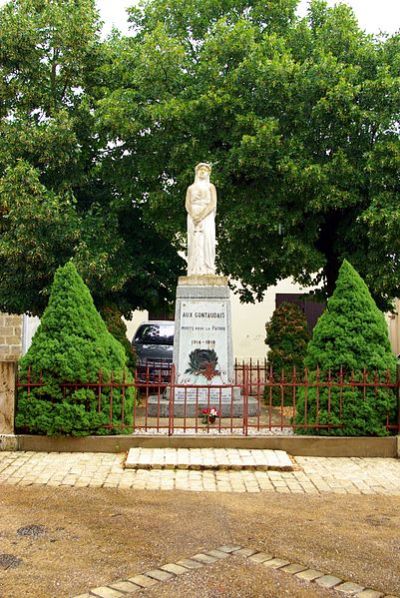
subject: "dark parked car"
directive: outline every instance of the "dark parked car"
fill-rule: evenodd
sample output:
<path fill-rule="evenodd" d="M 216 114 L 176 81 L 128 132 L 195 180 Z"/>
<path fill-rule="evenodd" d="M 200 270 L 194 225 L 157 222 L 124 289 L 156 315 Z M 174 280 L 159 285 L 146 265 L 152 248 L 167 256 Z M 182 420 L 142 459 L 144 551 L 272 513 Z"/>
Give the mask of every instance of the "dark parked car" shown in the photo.
<path fill-rule="evenodd" d="M 140 382 L 168 382 L 170 379 L 173 354 L 174 328 L 174 321 L 149 321 L 140 325 L 136 332 L 132 342 L 137 354 L 137 377 Z"/>

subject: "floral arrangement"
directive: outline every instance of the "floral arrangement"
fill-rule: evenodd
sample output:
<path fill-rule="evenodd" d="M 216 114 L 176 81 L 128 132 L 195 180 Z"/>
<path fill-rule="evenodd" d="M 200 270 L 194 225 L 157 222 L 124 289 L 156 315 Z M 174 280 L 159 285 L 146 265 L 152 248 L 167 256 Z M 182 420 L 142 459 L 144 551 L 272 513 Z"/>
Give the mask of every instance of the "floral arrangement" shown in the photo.
<path fill-rule="evenodd" d="M 220 412 L 214 407 L 210 408 L 208 408 L 202 409 L 201 414 L 202 412 L 202 423 L 205 424 L 211 424 L 215 423 L 217 417 L 220 417 Z"/>
<path fill-rule="evenodd" d="M 185 373 L 197 375 L 202 375 L 210 380 L 221 373 L 217 371 L 218 361 L 218 356 L 214 350 L 196 349 L 189 354 L 189 366 Z"/>

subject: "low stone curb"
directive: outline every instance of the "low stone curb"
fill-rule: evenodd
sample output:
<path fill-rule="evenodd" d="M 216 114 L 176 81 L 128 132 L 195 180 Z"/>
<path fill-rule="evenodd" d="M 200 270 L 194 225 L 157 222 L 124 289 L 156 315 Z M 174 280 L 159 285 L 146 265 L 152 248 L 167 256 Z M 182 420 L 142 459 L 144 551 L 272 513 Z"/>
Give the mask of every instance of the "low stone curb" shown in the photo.
<path fill-rule="evenodd" d="M 16 435 L 10 434 L 0 434 L 0 451 L 15 451 L 19 450 L 18 438 Z"/>
<path fill-rule="evenodd" d="M 383 593 L 317 570 L 308 567 L 299 563 L 291 563 L 267 553 L 235 545 L 224 545 L 215 549 L 197 554 L 189 558 L 179 560 L 175 563 L 168 563 L 160 567 L 139 575 L 112 583 L 107 586 L 103 586 L 91 589 L 88 593 L 79 595 L 73 598 L 123 598 L 136 592 L 147 588 L 215 562 L 227 558 L 232 555 L 246 558 L 257 564 L 281 571 L 309 583 L 315 583 L 321 587 L 337 591 L 344 595 L 354 596 L 358 598 L 400 598 L 394 595 Z"/>
<path fill-rule="evenodd" d="M 174 469 L 197 470 L 226 470 L 293 471 L 295 466 L 289 455 L 284 450 L 252 449 L 231 449 L 209 448 L 205 449 L 169 448 L 131 448 L 124 464 L 125 469 Z"/>

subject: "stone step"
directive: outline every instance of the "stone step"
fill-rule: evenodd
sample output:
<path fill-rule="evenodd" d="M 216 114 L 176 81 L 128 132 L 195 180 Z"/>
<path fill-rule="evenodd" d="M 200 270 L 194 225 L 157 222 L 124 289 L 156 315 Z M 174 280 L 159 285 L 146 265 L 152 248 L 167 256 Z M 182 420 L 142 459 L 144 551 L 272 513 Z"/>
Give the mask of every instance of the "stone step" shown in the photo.
<path fill-rule="evenodd" d="M 175 397 L 172 408 L 174 417 L 181 418 L 198 418 L 200 421 L 202 417 L 202 409 L 214 407 L 219 411 L 221 418 L 242 418 L 245 414 L 249 417 L 253 417 L 259 415 L 260 411 L 260 403 L 256 398 L 248 397 L 245 408 L 243 397 L 234 394 L 230 387 L 228 396 L 215 397 L 201 396 L 199 392 L 203 390 L 206 394 L 207 389 L 200 389 L 197 396 Z M 169 417 L 171 406 L 168 398 L 151 395 L 147 401 L 147 415 L 150 417 Z M 182 389 L 177 388 L 176 393 Z"/>
<path fill-rule="evenodd" d="M 133 469 L 195 469 L 252 470 L 263 470 L 291 471 L 294 469 L 292 461 L 287 453 L 281 450 L 243 449 L 220 449 L 216 448 L 196 449 L 184 448 L 180 449 L 168 448 L 130 448 L 124 468 Z"/>

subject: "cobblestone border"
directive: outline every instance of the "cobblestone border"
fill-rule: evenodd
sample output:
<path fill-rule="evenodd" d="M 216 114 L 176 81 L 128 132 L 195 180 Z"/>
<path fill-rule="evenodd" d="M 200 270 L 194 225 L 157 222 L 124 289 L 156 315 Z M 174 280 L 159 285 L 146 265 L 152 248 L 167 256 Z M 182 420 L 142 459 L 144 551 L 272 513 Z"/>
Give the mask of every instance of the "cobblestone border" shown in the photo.
<path fill-rule="evenodd" d="M 172 578 L 226 558 L 232 555 L 244 557 L 257 564 L 261 564 L 272 569 L 279 570 L 307 582 L 316 584 L 323 588 L 335 590 L 345 595 L 350 595 L 359 598 L 400 598 L 393 595 L 386 594 L 337 577 L 305 566 L 299 563 L 293 563 L 276 557 L 271 554 L 235 545 L 223 545 L 216 549 L 196 554 L 189 558 L 182 559 L 174 563 L 168 563 L 160 567 L 132 577 L 112 583 L 107 586 L 103 586 L 91 589 L 88 593 L 79 595 L 73 598 L 122 598 L 137 591 L 143 590 L 160 582 L 164 582 Z"/>

